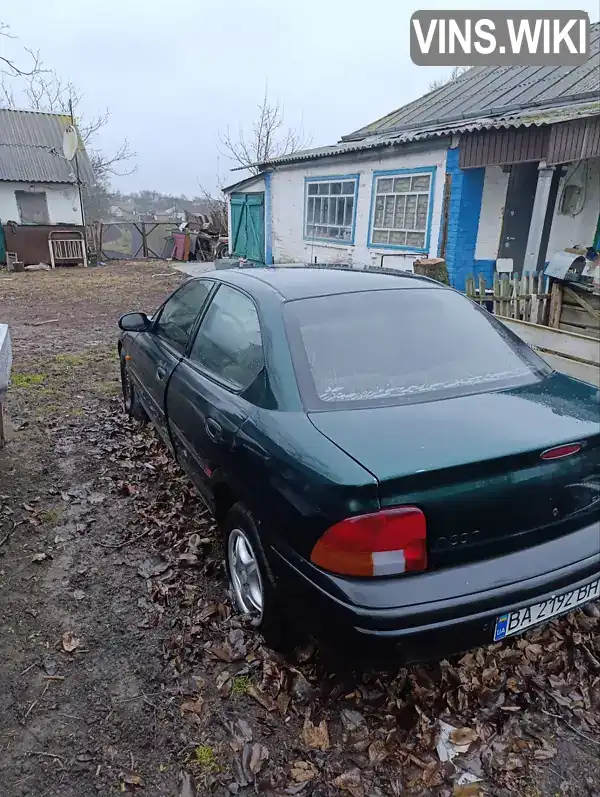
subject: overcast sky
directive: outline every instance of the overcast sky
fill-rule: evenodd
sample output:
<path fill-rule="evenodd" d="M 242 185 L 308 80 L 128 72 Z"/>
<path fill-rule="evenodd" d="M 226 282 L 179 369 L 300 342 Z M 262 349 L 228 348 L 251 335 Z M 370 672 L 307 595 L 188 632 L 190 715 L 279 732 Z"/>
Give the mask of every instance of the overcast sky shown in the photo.
<path fill-rule="evenodd" d="M 1 4 L 0 19 L 19 40 L 0 40 L 1 54 L 23 57 L 22 46 L 40 50 L 45 65 L 71 81 L 84 93 L 84 108 L 89 114 L 110 108 L 111 121 L 101 132 L 96 143 L 109 153 L 127 136 L 136 154 L 134 174 L 113 179 L 113 186 L 122 190 L 152 189 L 190 196 L 200 192 L 199 183 L 213 190 L 219 176 L 232 183 L 239 173 L 230 174 L 231 161 L 219 154 L 219 131 L 251 123 L 268 81 L 269 96 L 283 103 L 287 124 L 303 126 L 315 146 L 328 144 L 426 92 L 431 81 L 451 70 L 416 67 L 409 58 L 409 19 L 415 9 L 561 9 L 570 5 L 563 0 L 543 0 L 531 2 L 418 2 L 395 0 L 217 0 L 31 0 Z M 575 7 L 587 11 L 592 21 L 598 20 L 598 0 L 577 0 Z"/>

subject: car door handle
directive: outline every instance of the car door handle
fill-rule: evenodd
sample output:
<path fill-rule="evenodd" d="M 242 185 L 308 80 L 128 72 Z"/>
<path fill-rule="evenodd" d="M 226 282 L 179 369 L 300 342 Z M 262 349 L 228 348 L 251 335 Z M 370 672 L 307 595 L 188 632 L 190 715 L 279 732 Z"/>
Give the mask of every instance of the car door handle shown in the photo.
<path fill-rule="evenodd" d="M 205 423 L 205 429 L 207 434 L 209 438 L 215 442 L 220 442 L 223 436 L 222 432 L 222 428 L 218 422 L 211 418 L 208 418 Z"/>
<path fill-rule="evenodd" d="M 166 374 L 166 370 L 162 367 L 158 367 L 156 371 L 156 376 L 159 381 L 161 381 L 165 378 Z"/>

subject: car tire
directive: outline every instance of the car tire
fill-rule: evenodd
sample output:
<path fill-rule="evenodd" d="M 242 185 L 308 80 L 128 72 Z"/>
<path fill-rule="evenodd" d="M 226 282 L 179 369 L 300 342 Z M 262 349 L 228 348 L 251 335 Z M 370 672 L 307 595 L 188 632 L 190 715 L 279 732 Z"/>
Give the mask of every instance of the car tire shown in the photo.
<path fill-rule="evenodd" d="M 143 425 L 147 423 L 148 417 L 145 410 L 141 404 L 131 377 L 124 357 L 121 355 L 121 379 L 124 410 L 129 416 Z"/>
<path fill-rule="evenodd" d="M 277 583 L 266 559 L 256 522 L 248 509 L 241 503 L 236 503 L 230 510 L 223 525 L 225 554 L 225 560 L 231 596 L 236 609 L 261 633 L 270 647 L 280 650 L 289 650 L 293 645 L 292 618 L 286 618 L 286 601 L 282 589 Z"/>

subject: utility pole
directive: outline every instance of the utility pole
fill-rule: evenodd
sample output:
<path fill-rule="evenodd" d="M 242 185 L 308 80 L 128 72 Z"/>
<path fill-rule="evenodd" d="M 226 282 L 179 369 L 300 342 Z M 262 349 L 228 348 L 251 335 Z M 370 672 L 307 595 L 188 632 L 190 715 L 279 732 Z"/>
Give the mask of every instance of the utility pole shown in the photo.
<path fill-rule="evenodd" d="M 80 204 L 81 222 L 84 229 L 86 225 L 82 193 L 80 176 L 77 151 L 78 153 L 79 146 L 79 134 L 74 121 L 72 101 L 70 97 L 69 102 L 69 108 L 71 120 L 71 124 L 76 131 L 77 135 L 77 145 L 74 157 L 76 178 Z"/>

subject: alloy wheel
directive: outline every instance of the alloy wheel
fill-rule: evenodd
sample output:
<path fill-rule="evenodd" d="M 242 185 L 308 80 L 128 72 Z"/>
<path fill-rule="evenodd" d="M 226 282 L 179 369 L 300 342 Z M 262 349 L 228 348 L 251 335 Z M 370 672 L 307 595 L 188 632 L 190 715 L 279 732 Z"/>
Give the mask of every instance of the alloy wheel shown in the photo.
<path fill-rule="evenodd" d="M 263 613 L 264 593 L 262 580 L 256 555 L 249 539 L 242 529 L 234 528 L 229 535 L 227 553 L 231 583 L 234 599 L 239 609 L 251 618 L 253 623 L 257 625 L 261 622 Z"/>

